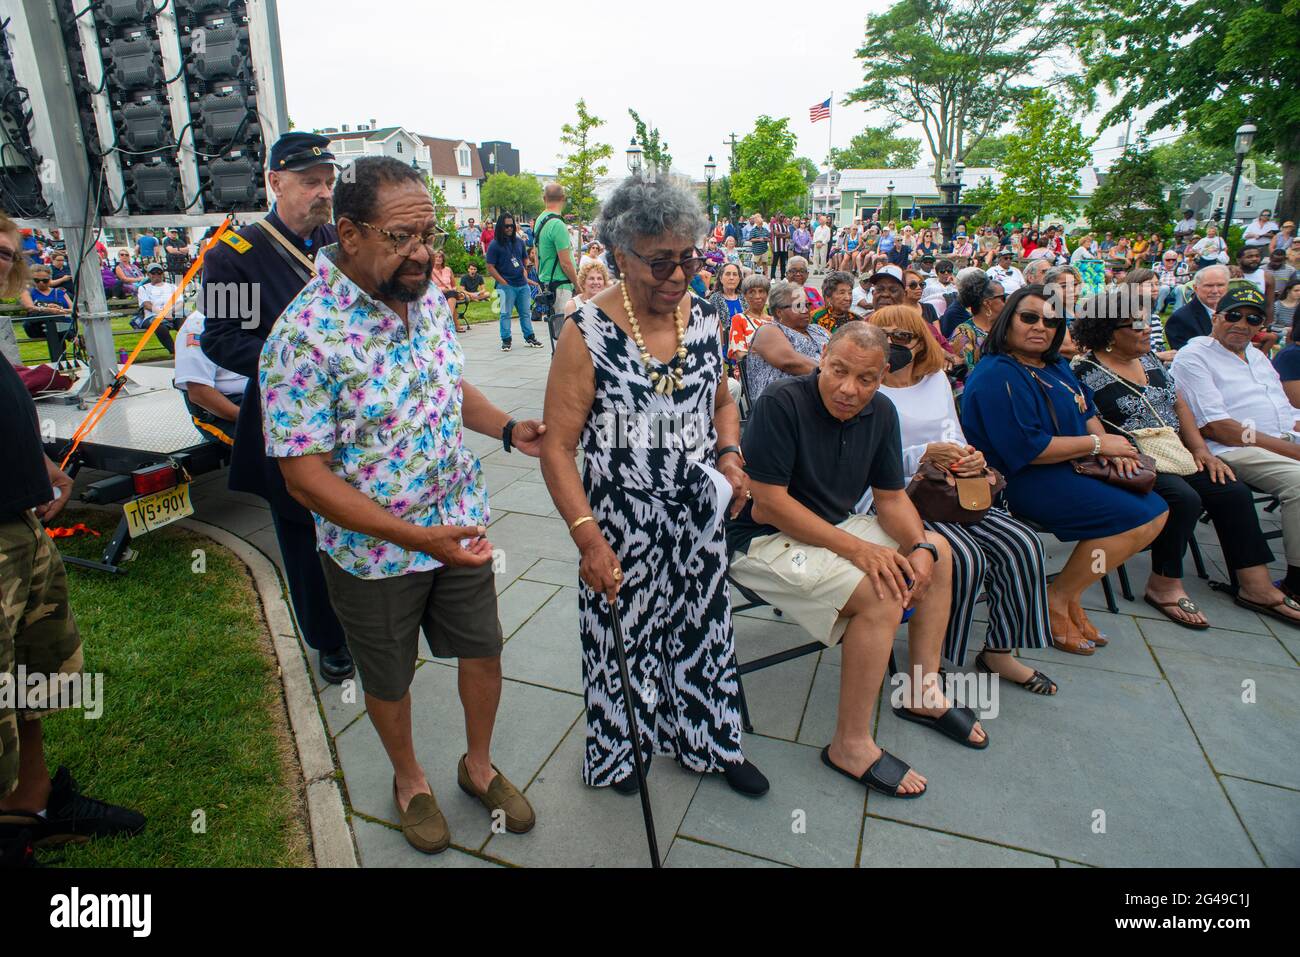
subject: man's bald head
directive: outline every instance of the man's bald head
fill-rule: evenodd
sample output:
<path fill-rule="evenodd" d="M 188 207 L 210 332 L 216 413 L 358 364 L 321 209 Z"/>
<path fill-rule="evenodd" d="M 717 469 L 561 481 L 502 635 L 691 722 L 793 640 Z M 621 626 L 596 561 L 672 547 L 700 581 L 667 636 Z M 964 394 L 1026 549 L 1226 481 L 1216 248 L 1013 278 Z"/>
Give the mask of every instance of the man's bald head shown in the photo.
<path fill-rule="evenodd" d="M 545 186 L 543 193 L 544 202 L 548 205 L 566 202 L 566 194 L 563 186 L 558 183 L 550 183 Z"/>

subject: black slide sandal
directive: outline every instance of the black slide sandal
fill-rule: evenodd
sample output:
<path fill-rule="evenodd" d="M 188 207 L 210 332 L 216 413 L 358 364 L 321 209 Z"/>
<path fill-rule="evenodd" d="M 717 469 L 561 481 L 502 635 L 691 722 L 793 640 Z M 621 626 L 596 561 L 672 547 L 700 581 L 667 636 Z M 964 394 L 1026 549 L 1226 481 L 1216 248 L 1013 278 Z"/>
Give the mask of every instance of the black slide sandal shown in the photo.
<path fill-rule="evenodd" d="M 820 752 L 823 763 L 828 767 L 873 791 L 889 796 L 901 799 L 911 799 L 920 797 L 928 792 L 928 786 L 918 792 L 901 794 L 897 790 L 911 767 L 893 755 L 882 749 L 881 757 L 860 776 L 856 776 L 834 764 L 829 757 L 829 745 Z"/>
<path fill-rule="evenodd" d="M 960 706 L 951 708 L 938 718 L 934 718 L 917 714 L 905 708 L 894 708 L 894 713 L 903 720 L 913 722 L 925 727 L 929 727 L 962 745 L 975 750 L 982 750 L 988 747 L 990 740 L 986 730 L 983 742 L 978 744 L 969 740 L 969 736 L 977 720 L 973 711 L 969 707 Z"/>
<path fill-rule="evenodd" d="M 1239 606 L 1250 610 L 1260 615 L 1270 617 L 1289 624 L 1295 627 L 1300 627 L 1300 620 L 1284 615 L 1277 610 L 1281 605 L 1295 611 L 1300 611 L 1300 603 L 1288 596 L 1284 597 L 1284 601 L 1271 605 L 1264 605 L 1253 602 L 1236 595 L 1233 601 Z"/>

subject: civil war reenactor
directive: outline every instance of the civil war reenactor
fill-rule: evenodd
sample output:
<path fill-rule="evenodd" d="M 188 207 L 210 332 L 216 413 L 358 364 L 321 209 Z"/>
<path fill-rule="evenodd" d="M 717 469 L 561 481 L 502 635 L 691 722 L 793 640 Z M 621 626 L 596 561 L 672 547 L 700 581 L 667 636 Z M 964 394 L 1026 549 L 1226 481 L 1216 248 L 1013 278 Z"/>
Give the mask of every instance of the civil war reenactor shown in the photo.
<path fill-rule="evenodd" d="M 228 487 L 258 495 L 269 503 L 295 615 L 306 643 L 319 653 L 321 678 L 338 684 L 354 674 L 354 665 L 341 627 L 330 604 L 317 549 L 313 515 L 289 495 L 276 462 L 266 457 L 257 364 L 264 344 L 278 316 L 315 275 L 314 259 L 320 248 L 337 242 L 337 232 L 332 223 L 332 197 L 337 165 L 327 137 L 307 132 L 288 132 L 271 147 L 267 178 L 275 202 L 265 219 L 225 235 L 207 254 L 204 265 L 202 307 L 207 317 L 200 347 L 219 367 L 249 378 L 236 423 Z"/>

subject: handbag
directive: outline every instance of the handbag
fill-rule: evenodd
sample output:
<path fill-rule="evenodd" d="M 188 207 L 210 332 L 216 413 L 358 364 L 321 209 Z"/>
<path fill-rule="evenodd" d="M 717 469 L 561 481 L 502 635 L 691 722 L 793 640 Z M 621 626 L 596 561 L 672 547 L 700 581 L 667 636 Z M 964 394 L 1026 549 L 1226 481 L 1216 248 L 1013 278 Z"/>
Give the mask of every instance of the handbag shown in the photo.
<path fill-rule="evenodd" d="M 1149 427 L 1128 431 L 1102 418 L 1103 422 L 1131 439 L 1140 452 L 1148 456 L 1154 461 L 1157 472 L 1181 476 L 1191 475 L 1198 471 L 1197 465 L 1192 455 L 1182 442 L 1177 430 L 1170 426 Z M 1100 364 L 1089 359 L 1081 359 L 1108 374 L 1116 381 L 1134 393 L 1146 406 L 1156 421 L 1162 420 L 1143 392 L 1124 379 Z"/>
<path fill-rule="evenodd" d="M 73 386 L 74 380 L 67 376 L 59 373 L 47 363 L 32 367 L 11 364 L 27 391 L 34 398 L 49 392 L 65 392 Z"/>
<path fill-rule="evenodd" d="M 927 461 L 921 463 L 905 491 L 922 519 L 930 522 L 968 525 L 977 523 L 984 518 L 994 499 L 1005 487 L 1006 483 L 1002 475 L 993 468 L 987 468 L 977 477 L 958 477 L 949 470 Z"/>
<path fill-rule="evenodd" d="M 1147 494 L 1153 490 L 1157 473 L 1155 460 L 1139 451 L 1138 459 L 1139 469 L 1131 475 L 1119 470 L 1113 460 L 1099 455 L 1088 455 L 1069 461 L 1076 474 L 1098 479 L 1114 486 L 1139 494 Z M 1059 421 L 1050 397 L 1046 392 L 1046 388 L 1036 375 L 1030 374 L 1044 394 L 1054 427 L 1054 434 L 1060 437 Z"/>

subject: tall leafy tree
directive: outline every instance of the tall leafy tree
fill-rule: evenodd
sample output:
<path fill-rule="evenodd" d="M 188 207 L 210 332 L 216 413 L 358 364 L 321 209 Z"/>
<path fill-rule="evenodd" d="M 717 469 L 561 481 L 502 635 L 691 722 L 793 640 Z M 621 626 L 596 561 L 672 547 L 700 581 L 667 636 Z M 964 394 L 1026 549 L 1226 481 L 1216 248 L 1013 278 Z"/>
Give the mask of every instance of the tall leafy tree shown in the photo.
<path fill-rule="evenodd" d="M 1158 145 L 1151 150 L 1159 182 L 1163 188 L 1176 194 L 1175 199 L 1180 198 L 1182 192 L 1204 176 L 1233 171 L 1236 156 L 1228 145 L 1209 145 L 1203 142 L 1195 132 L 1189 132 L 1171 142 Z M 1247 157 L 1249 177 L 1257 186 L 1268 189 L 1279 188 L 1281 181 L 1280 166 L 1273 160 L 1254 149 Z"/>
<path fill-rule="evenodd" d="M 577 214 L 580 219 L 588 221 L 594 218 L 598 203 L 595 194 L 596 181 L 609 171 L 603 161 L 612 157 L 612 148 L 609 144 L 597 143 L 594 132 L 606 122 L 590 113 L 583 98 L 576 103 L 577 121 L 562 125 L 561 142 L 570 148 L 567 155 L 560 154 L 563 162 L 557 174 L 557 180 L 564 186 L 567 197 L 566 211 Z"/>
<path fill-rule="evenodd" d="M 902 125 L 895 120 L 882 126 L 865 128 L 862 132 L 855 135 L 845 149 L 831 148 L 829 158 L 830 165 L 837 170 L 852 169 L 913 168 L 919 161 L 920 139 L 898 136 L 897 132 Z"/>
<path fill-rule="evenodd" d="M 988 203 L 984 216 L 1011 221 L 1033 221 L 1036 225 L 1046 216 L 1054 214 L 1073 216 L 1077 211 L 1074 199 L 1081 185 L 1079 168 L 1091 162 L 1092 139 L 1084 135 L 1079 125 L 1046 90 L 1037 90 L 1029 94 L 1017 117 L 1015 130 L 1006 137 L 1006 151 L 1001 168 L 1003 175 L 996 193 Z"/>
<path fill-rule="evenodd" d="M 968 151 L 1010 119 L 1016 104 L 1043 81 L 1030 75 L 1041 60 L 1060 47 L 1070 30 L 1051 15 L 1052 5 L 1032 0 L 899 0 L 884 13 L 867 17 L 864 43 L 855 54 L 862 64 L 864 84 L 849 95 L 845 103 L 860 102 L 883 108 L 900 121 L 920 124 L 934 162 L 936 184 L 941 179 L 944 160 L 951 158 L 966 161 Z"/>
<path fill-rule="evenodd" d="M 1005 159 L 1008 143 L 1008 135 L 987 135 L 966 152 L 964 162 L 969 167 L 985 167 L 1000 168 Z"/>
<path fill-rule="evenodd" d="M 1186 0 L 1180 3 L 1152 5 L 1144 0 L 1075 0 L 1060 7 L 1058 19 L 1074 31 L 1085 70 L 1082 87 L 1086 90 L 1104 89 L 1119 98 L 1102 119 L 1103 126 L 1123 121 L 1140 109 L 1157 106 L 1146 125 L 1148 131 L 1185 126 L 1210 145 L 1231 146 L 1236 128 L 1249 117 L 1259 129 L 1256 146 L 1275 155 L 1283 168 L 1278 214 L 1293 219 L 1300 215 L 1300 97 L 1296 93 L 1296 79 L 1300 74 L 1300 0 Z"/>
<path fill-rule="evenodd" d="M 544 206 L 540 182 L 533 176 L 526 173 L 516 176 L 506 173 L 497 172 L 488 176 L 481 190 L 481 205 L 498 213 L 504 210 L 516 216 L 530 219 L 540 213 Z"/>
<path fill-rule="evenodd" d="M 1111 165 L 1104 180 L 1097 188 L 1085 209 L 1085 214 L 1093 230 L 1129 235 L 1148 235 L 1153 232 L 1163 233 L 1174 219 L 1174 205 L 1167 200 L 1161 187 L 1158 164 L 1152 151 L 1145 148 L 1145 143 L 1125 149 L 1124 154 Z"/>
<path fill-rule="evenodd" d="M 667 151 L 667 144 L 661 141 L 660 132 L 657 127 L 650 128 L 634 109 L 629 108 L 628 113 L 634 122 L 637 141 L 641 146 L 643 151 L 642 161 L 647 169 L 654 169 L 657 175 L 666 175 L 671 171 L 672 156 Z"/>
<path fill-rule="evenodd" d="M 796 160 L 797 136 L 788 129 L 789 118 L 776 119 L 763 115 L 756 120 L 754 130 L 739 141 L 736 148 L 736 171 L 730 178 L 730 191 L 735 201 L 748 211 L 755 210 L 768 216 L 798 202 L 806 189 L 804 174 Z"/>

